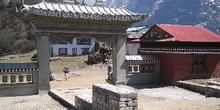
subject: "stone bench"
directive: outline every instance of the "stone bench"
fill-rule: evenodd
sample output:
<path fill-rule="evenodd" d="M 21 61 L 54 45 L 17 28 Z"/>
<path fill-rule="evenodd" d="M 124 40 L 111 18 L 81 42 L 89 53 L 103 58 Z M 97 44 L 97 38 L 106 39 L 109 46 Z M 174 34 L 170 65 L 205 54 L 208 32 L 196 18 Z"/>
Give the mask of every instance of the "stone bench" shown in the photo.
<path fill-rule="evenodd" d="M 198 92 L 205 95 L 206 93 L 206 85 L 203 85 L 199 84 L 186 81 L 177 81 L 177 86 L 190 90 L 196 92 Z"/>
<path fill-rule="evenodd" d="M 215 96 L 216 97 L 220 97 L 220 83 L 215 81 L 209 81 L 207 82 L 206 93 L 206 97 Z"/>
<path fill-rule="evenodd" d="M 137 110 L 138 108 L 138 104 L 137 93 L 133 91 L 116 86 L 108 84 L 97 84 L 93 85 L 93 103 L 92 101 L 93 110 Z"/>
<path fill-rule="evenodd" d="M 137 92 L 136 92 L 126 89 L 116 86 L 109 84 L 95 84 L 92 89 L 93 91 L 92 96 L 90 95 L 79 95 L 75 96 L 75 106 L 77 109 L 78 110 L 138 110 L 138 101 L 137 96 L 138 96 Z"/>
<path fill-rule="evenodd" d="M 207 85 L 203 85 L 190 82 L 186 81 L 178 81 L 177 84 L 179 87 L 182 87 L 187 89 L 190 90 L 197 92 L 198 92 L 205 95 L 207 97 L 212 97 L 212 96 L 216 97 L 220 97 L 220 83 L 215 81 L 209 81 L 208 80 Z"/>

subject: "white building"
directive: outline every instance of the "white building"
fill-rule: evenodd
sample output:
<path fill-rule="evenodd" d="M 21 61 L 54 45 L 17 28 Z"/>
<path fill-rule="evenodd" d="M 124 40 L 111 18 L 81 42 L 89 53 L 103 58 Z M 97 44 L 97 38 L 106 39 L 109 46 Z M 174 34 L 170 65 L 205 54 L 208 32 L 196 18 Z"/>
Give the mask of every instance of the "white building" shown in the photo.
<path fill-rule="evenodd" d="M 92 53 L 94 51 L 95 47 L 95 40 L 91 38 L 73 38 L 72 43 L 67 42 L 63 43 L 53 44 L 55 45 L 50 45 L 51 49 L 51 56 L 68 55 L 74 55 L 72 56 L 79 55 L 84 55 L 90 53 Z"/>
<path fill-rule="evenodd" d="M 129 55 L 138 55 L 138 51 L 140 47 L 140 43 L 138 42 L 136 42 L 132 40 L 128 39 L 126 46 L 128 47 L 126 47 L 127 49 L 127 50 L 126 54 Z M 136 39 L 135 38 L 135 40 L 136 40 Z M 137 38 L 137 40 L 138 40 L 138 39 Z"/>
<path fill-rule="evenodd" d="M 128 39 L 127 37 L 127 42 L 126 46 L 127 50 L 126 54 L 129 55 L 138 55 L 138 51 L 140 47 L 139 39 L 145 32 L 146 34 L 146 32 L 149 28 L 148 26 L 144 26 L 142 27 L 138 27 L 128 28 L 127 31 Z"/>

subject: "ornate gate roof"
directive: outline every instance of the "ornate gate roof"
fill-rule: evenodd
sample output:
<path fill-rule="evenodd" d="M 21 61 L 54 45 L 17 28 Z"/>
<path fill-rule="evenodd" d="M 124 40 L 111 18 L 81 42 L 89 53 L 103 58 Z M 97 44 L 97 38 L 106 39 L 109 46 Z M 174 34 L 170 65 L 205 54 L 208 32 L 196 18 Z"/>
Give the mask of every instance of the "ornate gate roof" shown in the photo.
<path fill-rule="evenodd" d="M 23 7 L 21 11 L 23 18 L 31 22 L 33 27 L 34 27 L 35 32 L 40 33 L 66 33 L 91 34 L 112 35 L 126 35 L 126 29 L 134 23 L 143 20 L 146 16 L 147 15 L 132 12 L 128 10 L 122 8 L 118 8 L 103 6 L 95 6 L 97 5 L 92 6 L 84 5 L 69 3 L 58 3 L 42 2 L 37 4 L 31 5 L 23 5 Z"/>
<path fill-rule="evenodd" d="M 101 20 L 105 20 L 124 21 L 138 21 L 142 20 L 147 16 L 142 14 L 132 12 L 122 8 L 117 8 L 102 6 L 97 6 L 79 5 L 67 3 L 55 3 L 41 2 L 41 3 L 33 5 L 24 5 L 24 7 L 23 11 L 26 12 L 36 15 L 52 17 L 74 18 L 77 19 L 86 19 Z"/>

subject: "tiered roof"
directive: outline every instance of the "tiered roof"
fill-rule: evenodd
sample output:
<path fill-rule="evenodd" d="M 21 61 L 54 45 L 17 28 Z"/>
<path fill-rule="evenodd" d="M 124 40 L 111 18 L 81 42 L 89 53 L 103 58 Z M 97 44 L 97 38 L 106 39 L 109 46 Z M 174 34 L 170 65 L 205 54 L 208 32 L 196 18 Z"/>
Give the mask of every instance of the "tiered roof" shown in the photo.
<path fill-rule="evenodd" d="M 216 34 L 205 28 L 201 26 L 182 25 L 177 25 L 161 24 L 156 24 L 158 25 L 155 25 L 159 27 L 173 36 L 173 38 L 167 39 L 166 39 L 167 41 L 171 40 L 180 41 L 184 41 L 201 42 L 220 42 L 220 35 Z"/>
<path fill-rule="evenodd" d="M 36 63 L 0 63 L 0 72 L 4 72 L 19 71 L 37 71 L 38 67 L 38 64 Z"/>
<path fill-rule="evenodd" d="M 201 26 L 183 25 L 163 24 L 156 24 L 148 30 L 140 39 L 133 40 L 133 42 L 141 42 L 142 48 L 141 46 L 140 52 L 161 53 L 170 53 L 195 54 L 219 54 L 220 52 L 219 46 L 220 40 L 220 35 L 216 34 L 205 28 Z"/>
<path fill-rule="evenodd" d="M 42 2 L 34 5 L 24 5 L 24 7 L 23 11 L 26 12 L 36 15 L 52 17 L 74 18 L 79 19 L 85 19 L 104 20 L 123 21 L 138 21 L 142 20 L 147 16 L 141 14 L 132 12 L 122 8 L 117 8 L 102 6 L 97 6 L 79 5 L 67 3 L 54 3 Z"/>
<path fill-rule="evenodd" d="M 149 32 L 153 29 L 159 28 L 159 31 L 161 31 L 161 30 L 167 33 L 168 35 L 165 37 L 161 36 L 154 36 L 151 38 L 159 37 L 155 39 L 157 40 L 155 41 L 174 41 L 191 42 L 220 42 L 220 35 L 216 34 L 213 32 L 201 26 L 183 25 L 165 24 L 155 24 L 155 26 L 150 29 L 142 38 L 145 38 L 148 33 L 149 36 Z M 165 36 L 165 34 L 163 35 Z"/>

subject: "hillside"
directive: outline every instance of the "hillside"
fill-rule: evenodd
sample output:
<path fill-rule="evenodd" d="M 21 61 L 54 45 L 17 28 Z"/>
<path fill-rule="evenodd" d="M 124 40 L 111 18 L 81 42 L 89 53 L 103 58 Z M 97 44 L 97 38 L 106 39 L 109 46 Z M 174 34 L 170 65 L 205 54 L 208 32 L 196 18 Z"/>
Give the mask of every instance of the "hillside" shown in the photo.
<path fill-rule="evenodd" d="M 180 24 L 201 25 L 219 34 L 220 34 L 220 1 L 218 0 L 167 0 L 140 0 L 136 1 L 132 0 L 127 0 L 129 1 L 129 3 L 126 8 L 133 11 L 143 13 L 143 12 L 148 13 L 150 14 L 149 18 L 142 22 L 135 24 L 136 25 L 152 25 L 156 23 L 161 23 Z"/>
<path fill-rule="evenodd" d="M 182 24 L 198 25 L 203 26 L 219 34 L 220 34 L 220 1 L 218 0 L 160 0 L 123 0 L 124 4 L 122 6 L 122 0 L 105 0 L 105 4 L 109 6 L 116 7 L 124 7 L 132 11 L 140 13 L 146 13 L 150 16 L 145 20 L 135 24 L 132 26 L 140 26 L 147 25 L 151 26 L 156 23 Z M 28 52 L 36 48 L 36 43 L 34 37 L 31 32 L 30 23 L 23 20 L 17 16 L 16 9 L 17 4 L 13 4 L 9 2 L 10 0 L 2 0 L 0 2 L 0 42 L 0 56 L 3 55 L 17 53 L 23 53 Z M 24 4 L 34 4 L 39 2 L 42 0 L 24 0 Z M 93 5 L 96 0 L 86 0 L 88 5 Z M 44 0 L 50 2 L 62 2 L 68 0 Z M 79 4 L 83 0 L 76 0 Z M 11 0 L 12 1 L 20 1 L 18 0 Z"/>
<path fill-rule="evenodd" d="M 5 3 L 2 1 L 0 1 L 0 40 L 0 56 L 3 55 L 17 53 L 25 53 L 25 52 L 33 50 L 33 49 L 35 46 L 34 36 L 33 38 L 30 31 L 30 23 L 27 22 L 18 17 L 16 13 L 16 6 L 18 5 L 11 3 Z"/>
<path fill-rule="evenodd" d="M 167 0 L 104 0 L 106 5 L 116 7 L 124 7 L 128 9 L 129 10 L 140 13 L 147 13 L 149 14 L 149 18 L 139 23 L 134 24 L 133 26 L 137 26 L 150 25 L 150 26 L 156 23 L 182 24 L 199 25 L 200 25 L 205 27 L 219 34 L 220 34 L 220 1 L 218 0 Z M 74 0 L 73 0 L 46 0 L 44 1 L 53 2 L 74 1 Z M 93 5 L 95 1 L 96 0 L 86 0 L 85 2 L 89 5 Z M 75 0 L 76 1 L 80 3 L 84 0 Z M 34 2 L 38 1 L 39 3 L 39 0 L 34 0 L 32 2 Z M 31 2 L 30 1 L 31 0 L 26 0 L 27 1 Z M 124 4 L 121 3 L 124 2 Z"/>

